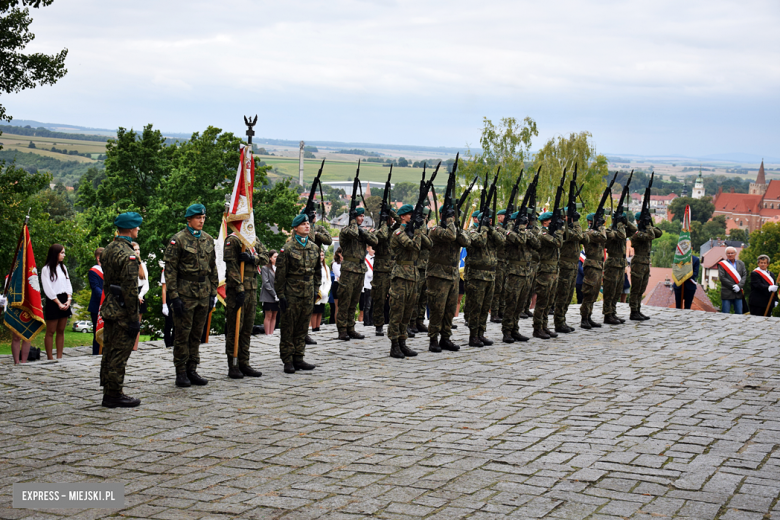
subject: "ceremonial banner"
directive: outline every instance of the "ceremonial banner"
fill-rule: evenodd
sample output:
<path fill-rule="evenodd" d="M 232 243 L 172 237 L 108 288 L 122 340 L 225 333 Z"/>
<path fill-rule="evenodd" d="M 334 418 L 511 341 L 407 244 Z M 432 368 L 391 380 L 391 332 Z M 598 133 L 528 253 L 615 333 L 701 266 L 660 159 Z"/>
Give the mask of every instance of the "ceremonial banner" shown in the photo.
<path fill-rule="evenodd" d="M 98 317 L 95 329 L 95 341 L 99 344 L 100 348 L 100 354 L 102 354 L 102 349 L 104 345 L 104 323 L 101 312 L 103 301 L 104 303 L 106 291 L 104 290 L 101 295 L 100 305 L 98 311 Z"/>
<path fill-rule="evenodd" d="M 4 322 L 7 327 L 25 340 L 30 342 L 40 332 L 45 329 L 45 322 L 42 307 L 38 275 L 28 228 L 25 224 L 22 234 L 20 246 L 18 250 L 14 269 L 11 275 L 7 294 L 8 302 L 8 308 L 4 315 Z"/>
<path fill-rule="evenodd" d="M 219 281 L 217 295 L 219 301 L 225 306 L 226 288 L 226 265 L 224 261 L 224 245 L 228 234 L 227 231 L 228 225 L 226 219 L 227 215 L 223 215 L 218 238 L 215 241 L 215 245 L 216 263 L 218 271 L 218 277 Z"/>
<path fill-rule="evenodd" d="M 240 160 L 227 214 L 225 216 L 229 229 L 235 233 L 247 249 L 254 247 L 256 239 L 252 199 L 254 187 L 254 160 L 251 146 L 242 145 Z"/>
<path fill-rule="evenodd" d="M 672 268 L 672 277 L 675 284 L 680 286 L 693 275 L 691 238 L 690 229 L 691 212 L 690 207 L 687 205 L 683 214 L 682 227 L 677 247 L 675 251 Z"/>

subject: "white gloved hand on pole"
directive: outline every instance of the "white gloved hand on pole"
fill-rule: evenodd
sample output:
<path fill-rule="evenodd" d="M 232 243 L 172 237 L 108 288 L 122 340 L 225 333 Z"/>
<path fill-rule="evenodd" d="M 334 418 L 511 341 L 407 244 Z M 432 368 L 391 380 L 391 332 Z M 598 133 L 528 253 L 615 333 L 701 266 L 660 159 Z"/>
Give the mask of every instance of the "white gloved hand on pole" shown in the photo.
<path fill-rule="evenodd" d="M 768 289 L 771 292 L 777 292 L 778 290 L 778 285 L 774 284 L 776 285 L 770 285 Z"/>

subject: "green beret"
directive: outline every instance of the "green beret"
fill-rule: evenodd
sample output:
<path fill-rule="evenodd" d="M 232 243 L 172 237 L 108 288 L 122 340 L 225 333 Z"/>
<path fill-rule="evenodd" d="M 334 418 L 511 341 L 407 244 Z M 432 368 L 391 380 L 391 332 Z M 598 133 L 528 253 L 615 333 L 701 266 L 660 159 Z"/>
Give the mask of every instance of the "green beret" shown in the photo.
<path fill-rule="evenodd" d="M 294 228 L 298 226 L 303 223 L 308 222 L 308 217 L 304 214 L 298 214 L 292 221 L 292 227 Z"/>
<path fill-rule="evenodd" d="M 586 220 L 591 221 L 593 221 L 595 217 L 595 213 L 590 213 L 586 216 Z"/>
<path fill-rule="evenodd" d="M 424 207 L 423 209 L 423 213 L 425 216 L 429 216 L 430 214 L 430 208 L 428 207 Z"/>
<path fill-rule="evenodd" d="M 512 213 L 510 217 L 513 220 L 518 218 L 520 212 L 519 211 L 515 211 L 517 212 Z"/>
<path fill-rule="evenodd" d="M 497 215 L 505 215 L 506 213 L 506 209 L 502 209 L 497 211 Z"/>
<path fill-rule="evenodd" d="M 204 205 L 197 203 L 189 206 L 186 211 L 185 218 L 189 218 L 195 216 L 202 215 L 206 215 L 206 209 Z"/>
<path fill-rule="evenodd" d="M 637 212 L 636 214 L 635 212 L 635 219 L 638 220 L 639 220 L 641 216 L 641 212 Z"/>
<path fill-rule="evenodd" d="M 357 207 L 355 211 L 356 215 L 362 215 L 365 213 L 365 209 L 362 207 Z"/>
<path fill-rule="evenodd" d="M 612 216 L 612 218 L 618 218 L 626 215 L 625 214 L 624 212 L 623 212 L 619 214 L 616 211 Z"/>
<path fill-rule="evenodd" d="M 401 206 L 397 212 L 398 215 L 401 216 L 411 213 L 414 209 L 414 207 L 410 204 L 405 204 Z"/>
<path fill-rule="evenodd" d="M 479 218 L 480 214 L 480 212 L 479 210 L 475 210 L 472 214 L 472 218 Z"/>
<path fill-rule="evenodd" d="M 114 222 L 114 226 L 120 229 L 133 229 L 140 226 L 143 220 L 142 216 L 138 213 L 134 212 L 127 212 L 119 215 L 115 218 Z"/>
<path fill-rule="evenodd" d="M 549 211 L 547 211 L 543 213 L 538 217 L 538 221 L 543 222 L 543 221 L 551 219 L 553 215 L 553 213 Z"/>

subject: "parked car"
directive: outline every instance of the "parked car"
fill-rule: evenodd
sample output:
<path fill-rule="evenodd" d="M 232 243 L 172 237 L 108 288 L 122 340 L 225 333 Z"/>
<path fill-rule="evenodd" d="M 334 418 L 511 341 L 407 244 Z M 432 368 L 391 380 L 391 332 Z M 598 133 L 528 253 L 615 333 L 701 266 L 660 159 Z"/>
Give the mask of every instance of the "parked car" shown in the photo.
<path fill-rule="evenodd" d="M 73 332 L 92 333 L 93 331 L 93 326 L 91 321 L 77 321 L 73 323 Z"/>

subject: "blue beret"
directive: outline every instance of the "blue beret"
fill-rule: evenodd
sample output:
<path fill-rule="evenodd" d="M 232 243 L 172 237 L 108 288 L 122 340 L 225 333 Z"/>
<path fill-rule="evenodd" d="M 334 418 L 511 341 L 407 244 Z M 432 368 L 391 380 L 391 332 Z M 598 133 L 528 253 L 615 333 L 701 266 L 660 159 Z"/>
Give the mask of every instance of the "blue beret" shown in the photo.
<path fill-rule="evenodd" d="M 517 219 L 517 216 L 518 218 L 520 212 L 519 211 L 515 211 L 517 212 L 512 213 L 510 217 L 512 220 Z"/>
<path fill-rule="evenodd" d="M 595 213 L 590 213 L 586 216 L 586 220 L 591 221 L 593 221 L 595 217 Z"/>
<path fill-rule="evenodd" d="M 121 229 L 133 229 L 140 226 L 143 220 L 142 216 L 138 213 L 134 212 L 127 212 L 119 215 L 115 218 L 114 222 L 114 226 Z"/>
<path fill-rule="evenodd" d="M 480 212 L 479 210 L 475 210 L 472 214 L 472 218 L 479 218 L 480 214 Z"/>
<path fill-rule="evenodd" d="M 185 218 L 189 218 L 195 216 L 202 215 L 206 215 L 206 209 L 204 205 L 197 203 L 189 206 L 186 211 Z"/>
<path fill-rule="evenodd" d="M 502 209 L 497 211 L 497 215 L 505 215 L 506 213 L 506 209 Z"/>
<path fill-rule="evenodd" d="M 401 216 L 410 213 L 414 210 L 414 207 L 410 204 L 405 204 L 401 206 L 397 212 L 398 215 Z"/>
<path fill-rule="evenodd" d="M 543 213 L 538 217 L 538 221 L 542 222 L 543 221 L 551 219 L 553 215 L 553 213 L 549 211 L 547 211 Z"/>
<path fill-rule="evenodd" d="M 308 222 L 308 217 L 304 214 L 298 214 L 292 221 L 292 227 L 294 228 L 298 226 L 303 223 Z"/>
<path fill-rule="evenodd" d="M 365 213 L 365 209 L 362 207 L 357 207 L 355 211 L 356 215 L 362 215 Z"/>

